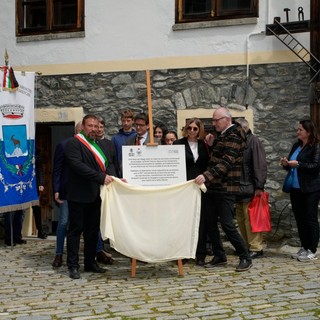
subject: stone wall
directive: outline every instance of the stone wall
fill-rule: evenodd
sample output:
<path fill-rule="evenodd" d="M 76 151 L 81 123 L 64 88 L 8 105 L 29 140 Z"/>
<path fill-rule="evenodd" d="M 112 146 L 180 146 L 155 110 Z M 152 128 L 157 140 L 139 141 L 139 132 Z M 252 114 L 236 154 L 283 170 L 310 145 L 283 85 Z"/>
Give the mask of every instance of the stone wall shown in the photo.
<path fill-rule="evenodd" d="M 247 107 L 253 109 L 254 117 L 254 132 L 262 141 L 266 149 L 268 165 L 268 179 L 266 188 L 270 195 L 270 200 L 274 230 L 280 220 L 279 229 L 276 236 L 291 236 L 294 222 L 291 211 L 288 207 L 289 197 L 281 191 L 282 182 L 285 175 L 279 164 L 280 157 L 287 155 L 295 138 L 296 128 L 299 120 L 310 116 L 309 105 L 309 70 L 303 63 L 290 63 L 286 64 L 254 65 L 249 67 L 243 66 L 217 67 L 197 69 L 151 70 L 152 97 L 153 105 L 153 123 L 164 122 L 168 128 L 176 129 L 177 123 L 177 109 L 215 108 L 219 105 L 227 106 L 231 109 L 243 110 Z M 85 114 L 92 113 L 103 116 L 106 120 L 108 138 L 118 131 L 120 121 L 119 113 L 122 108 L 129 107 L 137 112 L 147 111 L 146 83 L 145 72 L 103 73 L 54 76 L 43 76 L 38 78 L 36 104 L 38 108 L 83 107 Z"/>

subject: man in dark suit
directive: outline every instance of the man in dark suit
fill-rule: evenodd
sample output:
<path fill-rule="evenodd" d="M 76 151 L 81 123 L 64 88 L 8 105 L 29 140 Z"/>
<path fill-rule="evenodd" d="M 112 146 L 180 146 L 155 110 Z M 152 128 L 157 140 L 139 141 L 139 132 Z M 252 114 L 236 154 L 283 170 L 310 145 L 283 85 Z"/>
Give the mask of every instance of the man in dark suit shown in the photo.
<path fill-rule="evenodd" d="M 97 132 L 97 142 L 106 156 L 108 160 L 108 165 L 106 169 L 107 174 L 116 177 L 120 177 L 120 172 L 117 163 L 116 150 L 114 145 L 110 140 L 105 137 L 105 122 L 102 117 L 98 116 L 99 126 Z M 96 258 L 97 262 L 105 264 L 113 264 L 114 260 L 111 254 L 105 250 L 103 241 L 101 235 L 100 231 L 98 235 L 98 240 L 96 254 Z"/>
<path fill-rule="evenodd" d="M 83 232 L 84 244 L 84 270 L 89 272 L 100 273 L 104 273 L 105 269 L 99 267 L 95 259 L 96 253 L 96 248 L 100 226 L 100 209 L 101 205 L 100 190 L 100 186 L 112 182 L 112 177 L 105 172 L 108 165 L 108 160 L 101 148 L 95 141 L 99 124 L 97 117 L 93 115 L 87 115 L 83 118 L 82 125 L 82 131 L 73 138 L 68 141 L 65 152 L 67 163 L 69 170 L 69 178 L 67 184 L 67 197 L 69 209 L 69 228 L 67 236 L 67 264 L 69 271 L 70 278 L 75 279 L 80 279 L 79 266 L 79 255 L 80 237 Z"/>
<path fill-rule="evenodd" d="M 145 145 L 150 142 L 150 139 L 148 131 L 149 129 L 149 119 L 147 114 L 143 113 L 140 113 L 134 116 L 134 124 L 136 128 L 136 134 L 132 135 L 127 139 L 126 144 L 127 145 Z"/>

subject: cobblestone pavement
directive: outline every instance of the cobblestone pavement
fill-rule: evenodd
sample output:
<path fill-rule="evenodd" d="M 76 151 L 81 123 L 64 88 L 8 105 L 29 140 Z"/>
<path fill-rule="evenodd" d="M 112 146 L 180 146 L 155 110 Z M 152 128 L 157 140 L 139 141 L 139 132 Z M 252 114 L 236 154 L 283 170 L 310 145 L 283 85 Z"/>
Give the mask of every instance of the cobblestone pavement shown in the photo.
<path fill-rule="evenodd" d="M 297 248 L 286 246 L 265 249 L 265 257 L 254 260 L 254 265 L 249 271 L 241 273 L 234 272 L 239 259 L 232 254 L 232 249 L 228 248 L 228 265 L 209 270 L 196 266 L 192 260 L 184 266 L 185 276 L 179 276 L 176 262 L 157 264 L 146 264 L 138 263 L 136 278 L 131 278 L 131 267 L 129 259 L 115 253 L 116 264 L 108 266 L 105 275 L 81 272 L 81 279 L 73 280 L 69 279 L 65 261 L 60 269 L 55 270 L 50 266 L 54 256 L 55 241 L 52 237 L 44 241 L 29 237 L 27 245 L 18 245 L 12 249 L 0 243 L 0 319 L 125 319 L 298 319 L 320 319 L 320 259 L 312 262 L 299 262 L 290 258 L 290 254 L 297 251 Z"/>

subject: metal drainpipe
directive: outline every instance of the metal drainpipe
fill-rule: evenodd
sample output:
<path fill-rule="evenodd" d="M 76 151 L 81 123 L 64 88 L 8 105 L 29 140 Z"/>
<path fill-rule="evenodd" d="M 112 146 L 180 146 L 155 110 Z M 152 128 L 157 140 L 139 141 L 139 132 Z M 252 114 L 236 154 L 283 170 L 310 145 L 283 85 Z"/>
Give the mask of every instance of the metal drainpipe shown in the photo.
<path fill-rule="evenodd" d="M 250 38 L 253 36 L 266 34 L 265 33 L 264 29 L 263 31 L 251 33 L 247 36 L 246 57 L 246 83 L 245 96 L 244 103 L 247 109 L 248 105 L 248 99 L 247 94 L 248 96 L 249 80 L 249 65 L 250 67 L 249 60 L 249 50 Z M 269 22 L 270 16 L 270 0 L 267 0 L 266 3 L 266 24 L 270 23 Z"/>
<path fill-rule="evenodd" d="M 265 31 L 261 31 L 259 32 L 255 32 L 251 33 L 247 36 L 246 57 L 246 85 L 244 103 L 247 109 L 248 105 L 248 93 L 250 73 L 249 66 L 250 66 L 249 59 L 249 53 L 250 39 L 252 36 L 263 35 L 265 34 Z"/>

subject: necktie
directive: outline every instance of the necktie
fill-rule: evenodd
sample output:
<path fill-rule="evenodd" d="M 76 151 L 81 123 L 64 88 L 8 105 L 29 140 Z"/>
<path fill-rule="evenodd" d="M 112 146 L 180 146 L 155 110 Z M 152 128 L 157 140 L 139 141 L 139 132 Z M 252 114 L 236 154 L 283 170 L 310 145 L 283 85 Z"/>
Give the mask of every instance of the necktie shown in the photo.
<path fill-rule="evenodd" d="M 141 141 L 142 137 L 141 136 L 137 136 L 136 141 L 136 145 L 141 145 Z"/>

